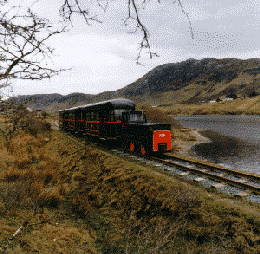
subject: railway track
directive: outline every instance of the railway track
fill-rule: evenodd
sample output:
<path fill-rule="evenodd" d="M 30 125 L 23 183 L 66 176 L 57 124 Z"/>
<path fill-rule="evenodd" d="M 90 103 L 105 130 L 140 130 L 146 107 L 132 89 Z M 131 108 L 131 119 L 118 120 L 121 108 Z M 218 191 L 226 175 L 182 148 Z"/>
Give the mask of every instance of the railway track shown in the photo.
<path fill-rule="evenodd" d="M 260 203 L 260 176 L 258 175 L 245 172 L 241 172 L 237 170 L 228 169 L 216 164 L 207 163 L 202 161 L 194 160 L 175 155 L 164 154 L 160 157 L 150 156 L 141 156 L 140 154 L 130 153 L 119 148 L 109 148 L 108 150 L 112 151 L 124 157 L 130 157 L 134 160 L 144 162 L 167 171 L 174 175 L 178 175 L 182 177 L 198 183 L 203 187 L 208 188 L 214 188 L 229 195 L 242 197 L 251 202 Z M 107 147 L 99 144 L 98 146 L 100 149 Z"/>
<path fill-rule="evenodd" d="M 251 202 L 260 203 L 260 176 L 252 174 L 246 172 L 242 172 L 235 170 L 227 169 L 219 165 L 207 163 L 201 161 L 186 159 L 182 157 L 175 155 L 167 155 L 165 154 L 160 157 L 148 156 L 141 156 L 137 154 L 131 154 L 120 151 L 113 149 L 120 154 L 148 163 L 167 171 L 174 175 L 179 175 L 179 176 L 199 183 L 203 187 L 210 188 L 214 188 L 229 195 L 242 197 Z"/>
<path fill-rule="evenodd" d="M 210 179 L 217 180 L 217 182 L 214 187 L 223 186 L 226 184 L 239 187 L 248 191 L 243 195 L 248 195 L 252 192 L 260 196 L 260 176 L 244 172 L 240 172 L 236 170 L 228 169 L 218 165 L 214 165 L 203 162 L 193 161 L 176 156 L 172 155 L 163 155 L 163 158 L 151 157 L 154 160 L 162 163 L 169 166 L 173 166 L 181 169 L 187 172 L 191 172 L 196 174 L 201 175 Z M 195 178 L 195 181 L 202 181 L 207 180 L 204 178 Z M 242 193 L 238 193 L 239 196 L 244 194 Z"/>

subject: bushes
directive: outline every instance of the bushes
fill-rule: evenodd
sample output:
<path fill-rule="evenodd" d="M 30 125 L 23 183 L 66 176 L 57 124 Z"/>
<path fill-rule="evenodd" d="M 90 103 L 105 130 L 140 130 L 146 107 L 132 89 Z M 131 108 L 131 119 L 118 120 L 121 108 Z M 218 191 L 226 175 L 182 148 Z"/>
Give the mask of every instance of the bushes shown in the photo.
<path fill-rule="evenodd" d="M 50 132 L 51 128 L 51 124 L 45 121 L 35 120 L 34 121 L 30 121 L 30 123 L 28 125 L 27 130 L 29 134 L 30 132 L 30 134 L 35 136 L 36 135 L 39 133 L 48 132 Z"/>
<path fill-rule="evenodd" d="M 38 119 L 29 115 L 27 115 L 19 119 L 19 121 L 17 121 L 17 127 L 18 127 L 24 130 L 31 135 L 36 136 L 39 134 L 46 132 L 50 132 L 51 130 L 51 124 L 47 122 L 44 120 Z"/>
<path fill-rule="evenodd" d="M 171 127 L 175 129 L 178 129 L 182 127 L 180 123 L 166 113 L 160 110 L 152 108 L 152 107 L 145 105 L 141 106 L 141 109 L 144 110 L 146 115 L 149 122 L 158 123 L 171 124 Z"/>
<path fill-rule="evenodd" d="M 23 182 L 17 181 L 11 182 L 13 183 L 0 182 L 0 206 L 2 206 L 2 209 L 0 209 L 0 215 L 2 212 L 2 215 L 6 213 L 7 211 L 19 209 L 20 205 L 24 206 L 27 202 L 23 199 L 26 195 L 27 191 L 27 185 Z"/>
<path fill-rule="evenodd" d="M 35 136 L 36 135 L 40 133 L 49 132 L 51 131 L 51 125 L 47 122 L 37 117 L 36 117 L 35 113 L 32 112 L 27 109 L 25 105 L 21 104 L 17 104 L 9 103 L 7 107 L 6 112 L 8 114 L 7 118 L 8 122 L 12 124 L 12 128 L 11 129 L 9 125 L 9 132 L 13 133 L 14 132 L 18 130 L 24 130 L 28 133 Z"/>

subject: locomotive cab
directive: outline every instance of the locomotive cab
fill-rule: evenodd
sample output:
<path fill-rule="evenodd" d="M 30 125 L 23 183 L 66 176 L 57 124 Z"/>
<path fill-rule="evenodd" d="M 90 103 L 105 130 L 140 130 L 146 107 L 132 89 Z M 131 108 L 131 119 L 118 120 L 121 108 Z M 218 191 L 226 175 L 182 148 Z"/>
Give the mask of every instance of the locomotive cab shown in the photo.
<path fill-rule="evenodd" d="M 147 123 L 147 119 L 145 114 L 141 111 L 129 111 L 127 112 L 123 112 L 122 117 L 122 138 L 124 141 L 127 148 L 131 151 L 135 151 L 140 152 L 144 155 L 153 152 L 159 153 L 171 151 L 171 128 L 170 124 L 152 123 Z"/>

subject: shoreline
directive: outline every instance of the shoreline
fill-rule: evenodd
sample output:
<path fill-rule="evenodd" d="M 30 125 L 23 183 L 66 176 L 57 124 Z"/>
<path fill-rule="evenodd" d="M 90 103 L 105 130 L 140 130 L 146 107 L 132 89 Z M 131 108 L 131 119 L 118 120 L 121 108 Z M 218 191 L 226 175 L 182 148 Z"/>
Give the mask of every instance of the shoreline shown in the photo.
<path fill-rule="evenodd" d="M 188 135 L 192 137 L 192 140 L 190 140 L 186 141 L 178 137 L 172 142 L 172 144 L 175 149 L 176 150 L 172 153 L 174 154 L 182 156 L 189 157 L 201 160 L 208 161 L 204 159 L 203 160 L 200 156 L 192 155 L 191 153 L 191 149 L 196 145 L 204 143 L 208 143 L 212 142 L 210 139 L 204 136 L 199 132 L 202 130 L 198 129 L 184 128 L 186 129 L 183 129 Z"/>

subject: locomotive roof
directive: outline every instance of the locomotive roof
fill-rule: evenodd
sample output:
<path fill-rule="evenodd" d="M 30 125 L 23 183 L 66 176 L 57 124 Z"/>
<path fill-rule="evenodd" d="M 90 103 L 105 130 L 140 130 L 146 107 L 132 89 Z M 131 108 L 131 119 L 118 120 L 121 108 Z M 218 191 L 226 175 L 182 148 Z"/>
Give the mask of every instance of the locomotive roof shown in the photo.
<path fill-rule="evenodd" d="M 135 103 L 132 101 L 128 99 L 122 98 L 116 98 L 118 99 L 114 99 L 105 101 L 92 104 L 88 104 L 80 106 L 67 109 L 65 109 L 65 111 L 70 110 L 74 110 L 79 109 L 92 107 L 106 104 L 110 105 L 114 108 L 116 109 L 117 108 L 128 107 L 133 108 L 135 107 Z M 62 111 L 64 110 L 59 110 Z"/>

